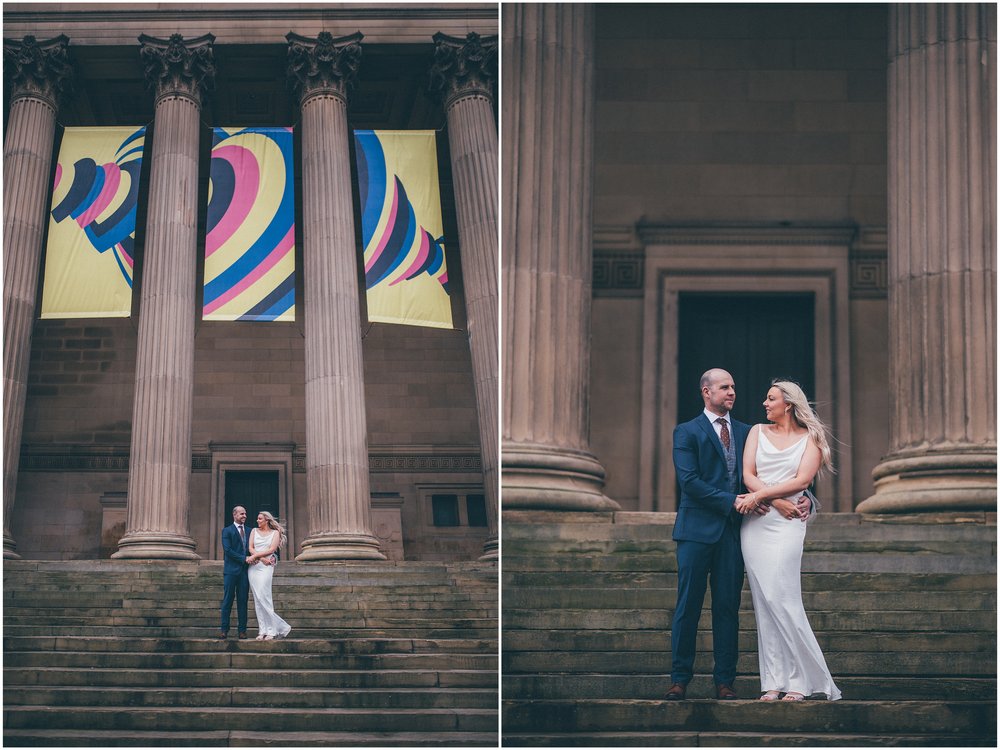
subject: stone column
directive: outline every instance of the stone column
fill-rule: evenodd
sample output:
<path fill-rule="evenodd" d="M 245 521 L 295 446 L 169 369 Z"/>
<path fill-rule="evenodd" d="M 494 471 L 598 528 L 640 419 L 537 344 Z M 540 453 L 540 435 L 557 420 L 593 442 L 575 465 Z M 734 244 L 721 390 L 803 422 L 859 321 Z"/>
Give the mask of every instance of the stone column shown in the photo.
<path fill-rule="evenodd" d="M 434 37 L 436 48 L 431 74 L 431 89 L 443 96 L 446 113 L 463 272 L 469 342 L 472 360 L 476 396 L 489 537 L 485 543 L 483 559 L 496 559 L 498 555 L 498 335 L 497 257 L 498 253 L 497 134 L 494 114 L 492 89 L 496 76 L 497 39 L 472 33 L 462 40 L 438 32 Z"/>
<path fill-rule="evenodd" d="M 874 470 L 875 494 L 857 508 L 866 513 L 996 510 L 996 230 L 996 4 L 903 4 L 889 6 L 889 259 L 891 451 Z"/>
<path fill-rule="evenodd" d="M 4 61 L 13 87 L 4 149 L 3 234 L 3 358 L 4 380 L 3 402 L 4 466 L 3 504 L 3 558 L 19 558 L 11 531 L 11 521 L 16 489 L 42 244 L 46 221 L 58 98 L 71 76 L 67 50 L 69 39 L 63 35 L 40 43 L 31 35 L 21 40 L 4 40 Z"/>
<path fill-rule="evenodd" d="M 503 5 L 503 115 L 504 119 L 502 188 L 503 202 L 503 426 L 502 491 L 504 507 L 569 510 L 608 510 L 620 507 L 603 494 L 604 469 L 589 450 L 589 390 L 594 92 L 593 63 L 594 6 L 590 5 L 554 4 L 527 5 Z"/>
<path fill-rule="evenodd" d="M 200 115 L 202 98 L 214 78 L 213 35 L 187 40 L 177 33 L 168 40 L 139 36 L 147 84 L 155 89 L 155 114 L 145 247 L 142 270 L 126 530 L 113 557 L 135 559 L 198 559 L 188 525 L 194 368 L 194 330 L 196 310 L 196 273 Z"/>
<path fill-rule="evenodd" d="M 335 39 L 326 31 L 314 39 L 288 33 L 288 72 L 301 106 L 306 390 L 307 483 L 310 511 L 310 533 L 297 560 L 385 559 L 373 530 L 370 515 L 370 494 L 358 276 L 358 257 L 354 225 L 346 98 L 361 61 L 361 33 Z"/>

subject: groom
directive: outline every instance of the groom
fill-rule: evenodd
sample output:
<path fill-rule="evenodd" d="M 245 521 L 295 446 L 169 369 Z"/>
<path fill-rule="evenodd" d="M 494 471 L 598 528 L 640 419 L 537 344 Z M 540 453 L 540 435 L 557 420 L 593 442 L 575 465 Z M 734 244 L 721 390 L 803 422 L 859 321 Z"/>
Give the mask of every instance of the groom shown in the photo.
<path fill-rule="evenodd" d="M 693 672 L 698 624 L 708 581 L 711 585 L 715 696 L 720 700 L 737 699 L 733 686 L 737 668 L 740 597 L 745 575 L 740 543 L 741 516 L 734 508 L 737 495 L 741 492 L 743 448 L 751 426 L 732 420 L 730 414 L 736 398 L 733 377 L 723 369 L 710 369 L 702 376 L 700 384 L 705 410 L 694 419 L 676 427 L 673 434 L 673 458 L 681 492 L 672 538 L 677 542 L 678 592 L 672 627 L 672 685 L 666 695 L 667 700 L 683 700 Z M 763 504 L 758 512 L 767 513 L 767 506 Z"/>
<path fill-rule="evenodd" d="M 249 585 L 247 560 L 248 556 L 248 531 L 245 526 L 247 511 L 241 506 L 233 507 L 234 522 L 223 529 L 221 537 L 224 556 L 224 592 L 221 604 L 221 621 L 219 639 L 227 639 L 230 625 L 231 610 L 235 599 L 237 610 L 239 639 L 245 639 L 247 628 Z"/>

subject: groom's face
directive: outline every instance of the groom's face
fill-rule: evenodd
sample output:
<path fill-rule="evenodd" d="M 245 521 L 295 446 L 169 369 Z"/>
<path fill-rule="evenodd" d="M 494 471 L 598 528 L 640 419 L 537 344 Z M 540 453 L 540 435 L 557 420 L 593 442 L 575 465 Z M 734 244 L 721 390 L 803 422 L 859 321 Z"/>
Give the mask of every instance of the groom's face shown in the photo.
<path fill-rule="evenodd" d="M 723 372 L 714 376 L 709 385 L 703 389 L 703 395 L 706 400 L 706 407 L 714 413 L 722 415 L 731 411 L 734 405 L 736 396 L 734 383 L 731 375 Z"/>

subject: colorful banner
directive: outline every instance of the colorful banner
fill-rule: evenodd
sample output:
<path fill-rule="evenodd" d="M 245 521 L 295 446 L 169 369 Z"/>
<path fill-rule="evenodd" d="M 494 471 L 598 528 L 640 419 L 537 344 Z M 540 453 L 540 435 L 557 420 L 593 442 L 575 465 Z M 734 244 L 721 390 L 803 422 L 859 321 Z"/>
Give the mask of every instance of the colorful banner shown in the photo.
<path fill-rule="evenodd" d="M 74 127 L 65 129 L 57 162 L 46 251 L 41 318 L 128 317 L 131 312 L 135 225 L 145 132 L 145 127 Z"/>
<path fill-rule="evenodd" d="M 292 128 L 214 128 L 213 135 L 205 256 L 203 320 L 294 321 L 295 247 Z"/>
<path fill-rule="evenodd" d="M 453 328 L 445 255 L 434 131 L 355 131 L 368 313 L 369 321 L 447 328 Z"/>

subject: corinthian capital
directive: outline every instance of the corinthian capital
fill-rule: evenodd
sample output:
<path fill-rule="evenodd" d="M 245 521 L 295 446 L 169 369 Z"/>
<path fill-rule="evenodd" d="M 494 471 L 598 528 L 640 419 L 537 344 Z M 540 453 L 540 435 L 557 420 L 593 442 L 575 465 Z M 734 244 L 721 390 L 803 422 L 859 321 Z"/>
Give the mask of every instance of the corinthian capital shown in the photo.
<path fill-rule="evenodd" d="M 290 33 L 285 36 L 288 42 L 288 63 L 287 68 L 289 83 L 301 103 L 310 96 L 321 93 L 331 94 L 345 100 L 356 79 L 362 55 L 361 41 L 364 37 L 361 32 L 337 38 L 324 31 L 314 39 Z"/>
<path fill-rule="evenodd" d="M 141 57 L 147 85 L 155 90 L 156 99 L 170 95 L 188 96 L 200 105 L 204 95 L 211 91 L 214 85 L 215 68 L 213 52 L 214 35 L 208 34 L 186 41 L 181 34 L 173 34 L 168 40 L 143 35 L 139 37 Z"/>
<path fill-rule="evenodd" d="M 433 38 L 435 45 L 434 59 L 430 71 L 430 90 L 444 98 L 446 108 L 459 98 L 472 95 L 484 96 L 492 100 L 493 94 L 493 84 L 497 75 L 497 36 L 481 37 L 478 33 L 471 32 L 463 39 L 438 32 Z"/>
<path fill-rule="evenodd" d="M 12 99 L 28 96 L 35 96 L 45 100 L 55 109 L 59 98 L 68 87 L 72 79 L 72 69 L 68 56 L 68 47 L 69 39 L 64 35 L 39 42 L 34 36 L 28 35 L 21 40 L 4 39 L 4 62 L 5 72 L 13 85 Z"/>

